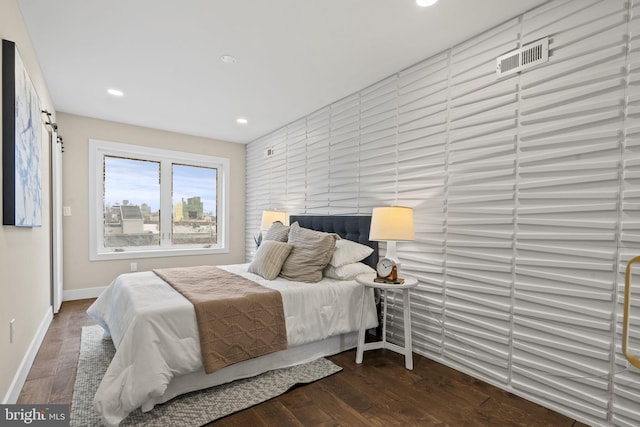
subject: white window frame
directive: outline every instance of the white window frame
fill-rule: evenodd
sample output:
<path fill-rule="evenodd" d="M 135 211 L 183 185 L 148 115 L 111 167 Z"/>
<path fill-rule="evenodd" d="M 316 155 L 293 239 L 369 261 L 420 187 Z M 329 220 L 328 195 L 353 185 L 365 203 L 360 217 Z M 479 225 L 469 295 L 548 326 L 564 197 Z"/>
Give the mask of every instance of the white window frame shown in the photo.
<path fill-rule="evenodd" d="M 89 171 L 90 261 L 160 257 L 229 253 L 229 187 L 230 165 L 229 159 L 219 157 L 140 146 L 107 141 L 89 139 Z M 117 252 L 110 248 L 104 248 L 104 176 L 103 165 L 105 156 L 113 156 L 159 162 L 161 166 L 160 227 L 161 240 L 159 246 L 129 247 Z M 171 245 L 171 223 L 173 210 L 171 194 L 171 164 L 178 164 L 213 168 L 217 168 L 217 244 L 212 246 L 199 244 L 191 245 Z"/>

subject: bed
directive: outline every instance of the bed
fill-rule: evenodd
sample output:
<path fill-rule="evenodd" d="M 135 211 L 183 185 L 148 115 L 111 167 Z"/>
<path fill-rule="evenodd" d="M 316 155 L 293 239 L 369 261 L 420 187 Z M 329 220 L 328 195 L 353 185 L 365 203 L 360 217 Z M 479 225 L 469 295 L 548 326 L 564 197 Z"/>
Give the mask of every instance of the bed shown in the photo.
<path fill-rule="evenodd" d="M 364 307 L 366 328 L 375 328 L 378 323 L 373 292 L 365 292 L 355 280 L 341 280 L 337 278 L 323 277 L 321 282 L 307 283 L 278 278 L 270 281 L 250 271 L 251 263 L 217 267 L 277 291 L 282 295 L 287 341 L 287 348 L 228 365 L 206 375 L 203 365 L 194 305 L 154 272 L 140 272 L 121 275 L 112 282 L 88 310 L 88 314 L 105 330 L 105 337 L 111 337 L 116 348 L 116 353 L 95 395 L 94 406 L 106 425 L 117 425 L 132 411 L 138 408 L 146 411 L 181 394 L 257 375 L 270 370 L 291 366 L 338 353 L 356 347 L 360 318 L 360 308 Z M 368 241 L 370 221 L 369 216 L 291 216 L 290 224 L 298 223 L 301 228 L 337 234 L 343 239 L 371 247 L 374 251 L 361 262 L 374 268 L 378 254 L 377 242 Z"/>

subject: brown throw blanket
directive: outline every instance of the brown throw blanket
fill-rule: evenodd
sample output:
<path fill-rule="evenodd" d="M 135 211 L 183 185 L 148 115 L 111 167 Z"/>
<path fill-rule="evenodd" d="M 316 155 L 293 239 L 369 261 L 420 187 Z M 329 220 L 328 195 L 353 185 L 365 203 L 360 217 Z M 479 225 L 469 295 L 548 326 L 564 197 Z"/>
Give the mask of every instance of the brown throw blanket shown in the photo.
<path fill-rule="evenodd" d="M 279 292 L 262 286 L 248 279 L 213 266 L 156 269 L 154 273 L 171 285 L 194 305 L 197 320 L 203 365 L 207 374 L 234 363 L 287 348 L 287 339 L 282 299 Z"/>

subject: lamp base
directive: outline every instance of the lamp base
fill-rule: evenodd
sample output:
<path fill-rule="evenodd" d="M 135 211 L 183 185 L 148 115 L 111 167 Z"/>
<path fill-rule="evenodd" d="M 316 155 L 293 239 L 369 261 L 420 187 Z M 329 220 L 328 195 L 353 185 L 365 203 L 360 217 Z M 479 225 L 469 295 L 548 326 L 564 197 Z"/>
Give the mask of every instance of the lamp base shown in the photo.
<path fill-rule="evenodd" d="M 384 258 L 391 259 L 395 264 L 394 269 L 394 273 L 393 278 L 387 278 L 377 277 L 374 281 L 379 283 L 398 284 L 403 284 L 405 279 L 398 278 L 398 276 L 401 264 L 397 256 L 396 247 L 396 241 L 387 241 L 386 253 Z"/>
<path fill-rule="evenodd" d="M 385 258 L 387 258 L 392 260 L 397 264 L 395 265 L 399 265 L 399 260 L 397 256 L 396 245 L 396 241 L 387 241 Z"/>

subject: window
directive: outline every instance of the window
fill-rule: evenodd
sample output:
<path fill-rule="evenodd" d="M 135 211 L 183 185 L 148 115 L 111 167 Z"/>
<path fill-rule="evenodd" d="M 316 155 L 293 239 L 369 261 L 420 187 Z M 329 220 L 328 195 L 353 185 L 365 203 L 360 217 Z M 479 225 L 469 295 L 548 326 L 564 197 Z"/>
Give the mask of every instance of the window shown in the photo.
<path fill-rule="evenodd" d="M 90 140 L 90 232 L 90 260 L 153 257 L 179 255 L 228 253 L 228 185 L 229 159 L 94 140 Z"/>

